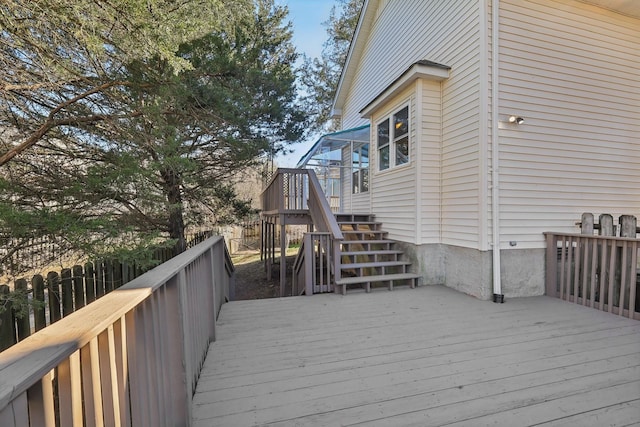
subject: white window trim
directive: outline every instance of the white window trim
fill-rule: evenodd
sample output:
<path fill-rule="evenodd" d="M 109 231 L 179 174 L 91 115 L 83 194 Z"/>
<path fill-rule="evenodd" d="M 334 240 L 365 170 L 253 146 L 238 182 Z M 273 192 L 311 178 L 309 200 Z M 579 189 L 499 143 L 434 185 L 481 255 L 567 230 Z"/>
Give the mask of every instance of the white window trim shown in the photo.
<path fill-rule="evenodd" d="M 391 110 L 391 112 L 381 119 L 376 122 L 375 133 L 376 170 L 378 173 L 382 173 L 400 168 L 405 167 L 411 164 L 412 155 L 411 154 L 411 130 L 412 120 L 410 103 L 408 101 Z M 406 137 L 407 137 L 407 143 L 408 159 L 406 163 L 396 164 L 396 154 L 398 138 L 395 135 L 395 128 L 393 125 L 393 117 L 404 108 L 407 108 L 407 115 L 408 125 Z M 388 143 L 389 151 L 389 166 L 384 169 L 380 169 L 380 149 L 378 137 L 378 127 L 386 121 L 389 125 L 389 139 Z M 403 136 L 399 138 L 404 138 L 404 134 Z"/>

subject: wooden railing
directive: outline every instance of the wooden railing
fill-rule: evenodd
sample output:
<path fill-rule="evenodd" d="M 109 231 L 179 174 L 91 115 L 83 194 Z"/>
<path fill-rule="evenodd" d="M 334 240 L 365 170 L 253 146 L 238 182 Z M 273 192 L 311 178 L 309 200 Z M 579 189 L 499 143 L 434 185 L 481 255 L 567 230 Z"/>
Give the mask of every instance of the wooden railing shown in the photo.
<path fill-rule="evenodd" d="M 296 288 L 305 282 L 305 293 L 311 295 L 312 291 L 321 292 L 329 291 L 336 275 L 340 275 L 340 242 L 343 236 L 330 205 L 313 170 L 303 169 L 278 169 L 262 194 L 263 216 L 274 216 L 278 214 L 306 214 L 310 215 L 315 230 L 320 232 L 309 238 L 316 242 L 320 242 L 320 235 L 324 236 L 321 245 L 323 254 L 327 254 L 330 264 L 327 270 L 328 276 L 323 274 L 321 283 L 314 279 L 317 275 L 308 272 L 314 271 L 318 265 L 315 260 L 319 253 L 315 250 L 311 251 L 317 245 L 311 244 L 302 245 L 295 262 L 294 275 L 297 281 L 294 294 L 302 292 Z M 270 265 L 275 255 L 275 234 L 273 225 L 269 225 L 267 229 L 263 229 L 263 246 L 261 252 L 266 254 L 265 261 L 268 274 L 270 276 Z M 315 255 L 308 257 L 303 249 L 305 245 L 307 252 Z"/>
<path fill-rule="evenodd" d="M 341 267 L 340 269 L 341 256 L 340 243 L 344 238 L 334 214 L 315 174 L 312 170 L 308 170 L 308 185 L 309 191 L 308 208 L 315 230 L 325 234 L 316 233 L 315 237 L 308 237 L 307 253 L 300 251 L 298 255 L 299 262 L 305 264 L 305 289 L 317 292 L 328 292 L 332 290 L 332 284 L 340 277 Z M 321 257 L 324 252 L 327 257 L 327 275 L 323 275 L 323 264 L 319 262 L 317 257 Z M 311 241 L 318 242 L 317 250 L 309 251 L 312 246 Z M 320 274 L 315 270 L 320 267 Z M 312 295 L 307 291 L 307 295 Z"/>
<path fill-rule="evenodd" d="M 579 304 L 640 320 L 640 269 L 639 256 L 640 239 L 617 237 L 596 236 L 581 234 L 546 233 L 546 294 Z"/>
<path fill-rule="evenodd" d="M 21 278 L 14 281 L 14 289 L 20 293 L 25 301 L 18 307 L 10 301 L 2 301 L 2 295 L 6 296 L 10 290 L 10 286 L 0 284 L 0 321 L 0 352 L 40 330 L 129 282 L 152 268 L 149 262 L 143 264 L 106 259 L 93 261 L 63 269 L 59 272 L 50 270 L 46 275 L 36 274 L 29 280 Z M 187 233 L 186 238 L 186 247 L 190 248 L 214 235 L 213 231 L 206 230 L 195 233 Z M 161 247 L 153 251 L 152 259 L 154 263 L 163 263 L 174 256 L 173 248 Z"/>
<path fill-rule="evenodd" d="M 215 339 L 215 322 L 221 306 L 229 296 L 232 288 L 233 268 L 222 237 L 212 237 L 99 299 L 88 308 L 82 309 L 38 332 L 0 354 L 0 427 L 111 425 L 151 426 L 191 424 L 191 404 L 196 382 L 210 343 Z"/>
<path fill-rule="evenodd" d="M 331 233 L 325 232 L 311 232 L 304 235 L 303 241 L 296 258 L 293 267 L 293 295 L 300 295 L 303 291 L 307 296 L 316 293 L 331 292 L 335 289 L 332 280 L 333 273 L 332 256 L 333 246 Z"/>
<path fill-rule="evenodd" d="M 279 168 L 266 187 L 262 194 L 262 210 L 263 214 L 286 213 L 292 211 L 304 211 L 308 209 L 307 200 L 309 195 L 308 184 L 308 170 L 304 169 L 287 169 Z"/>

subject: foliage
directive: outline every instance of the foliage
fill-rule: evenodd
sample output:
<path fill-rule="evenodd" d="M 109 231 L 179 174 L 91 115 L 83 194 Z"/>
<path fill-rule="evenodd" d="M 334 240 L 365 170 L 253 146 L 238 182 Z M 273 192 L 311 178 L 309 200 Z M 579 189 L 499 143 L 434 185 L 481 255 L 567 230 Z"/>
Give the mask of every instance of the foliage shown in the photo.
<path fill-rule="evenodd" d="M 19 319 L 29 316 L 31 310 L 37 310 L 45 307 L 45 303 L 29 297 L 30 289 L 17 288 L 9 292 L 0 292 L 0 315 L 9 308 L 11 308 L 15 317 Z"/>
<path fill-rule="evenodd" d="M 31 141 L 34 146 L 0 168 L 0 235 L 21 239 L 47 235 L 64 247 L 96 256 L 110 256 L 116 247 L 120 256 L 137 256 L 166 237 L 172 238 L 178 251 L 184 249 L 184 228 L 193 223 L 227 221 L 248 211 L 247 203 L 237 200 L 228 180 L 236 171 L 254 163 L 261 154 L 282 149 L 282 142 L 299 140 L 305 128 L 305 116 L 296 103 L 294 63 L 296 59 L 289 26 L 283 23 L 288 10 L 274 5 L 274 0 L 255 0 L 252 7 L 242 8 L 247 1 L 186 0 L 176 5 L 169 1 L 70 2 L 44 0 L 32 3 L 13 2 L 0 6 L 2 26 L 25 17 L 29 22 L 0 33 L 5 83 L 1 88 L 0 126 L 6 131 L 0 138 L 0 153 L 17 147 L 11 140 Z M 210 11 L 238 10 L 234 17 Z M 132 28 L 137 35 L 127 38 Z"/>
<path fill-rule="evenodd" d="M 335 123 L 327 128 L 330 119 L 332 105 L 346 59 L 351 41 L 356 28 L 364 0 L 338 0 L 338 5 L 332 8 L 329 19 L 324 24 L 328 37 L 323 46 L 321 58 L 310 58 L 305 56 L 303 65 L 301 69 L 301 78 L 302 88 L 306 93 L 305 102 L 313 117 L 314 129 L 335 130 L 339 124 Z"/>
<path fill-rule="evenodd" d="M 119 89 L 145 83 L 129 81 L 123 71 L 133 61 L 160 58 L 176 73 L 193 67 L 187 59 L 176 54 L 179 46 L 203 35 L 235 23 L 237 16 L 242 17 L 244 10 L 251 10 L 248 0 L 186 0 L 178 3 L 168 0 L 123 0 L 103 1 L 81 0 L 32 0 L 28 2 L 9 0 L 0 5 L 0 79 L 0 95 L 4 101 L 0 110 L 0 125 L 13 130 L 22 143 L 10 147 L 0 159 L 0 165 L 36 143 L 59 127 L 106 123 L 113 119 L 141 114 L 119 96 Z"/>

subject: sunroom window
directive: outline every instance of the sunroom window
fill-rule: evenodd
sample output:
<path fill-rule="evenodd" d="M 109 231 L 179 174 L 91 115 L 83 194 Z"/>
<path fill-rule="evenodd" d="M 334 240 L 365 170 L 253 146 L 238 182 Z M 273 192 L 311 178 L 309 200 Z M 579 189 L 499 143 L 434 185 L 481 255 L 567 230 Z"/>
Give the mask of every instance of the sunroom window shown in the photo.
<path fill-rule="evenodd" d="M 410 162 L 409 161 L 409 113 L 408 106 L 405 106 L 390 117 L 379 123 L 377 127 L 377 137 L 379 161 L 379 170 L 384 170 Z"/>
<path fill-rule="evenodd" d="M 377 132 L 377 139 L 379 156 L 379 169 L 384 170 L 389 168 L 389 121 L 388 119 L 378 125 Z"/>
<path fill-rule="evenodd" d="M 369 188 L 369 144 L 364 144 L 360 146 L 354 146 L 352 154 L 352 191 L 354 194 L 368 192 Z"/>

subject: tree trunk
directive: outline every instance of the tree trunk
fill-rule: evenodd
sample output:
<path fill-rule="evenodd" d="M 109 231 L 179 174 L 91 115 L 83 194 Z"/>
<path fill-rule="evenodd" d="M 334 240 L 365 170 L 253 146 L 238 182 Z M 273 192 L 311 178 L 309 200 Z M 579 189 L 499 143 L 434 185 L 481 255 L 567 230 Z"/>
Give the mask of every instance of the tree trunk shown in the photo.
<path fill-rule="evenodd" d="M 183 216 L 183 209 L 181 193 L 181 184 L 179 175 L 173 170 L 167 169 L 161 172 L 164 183 L 165 191 L 168 203 L 169 211 L 168 222 L 169 236 L 176 241 L 173 250 L 175 255 L 184 252 L 186 249 L 185 228 Z"/>

